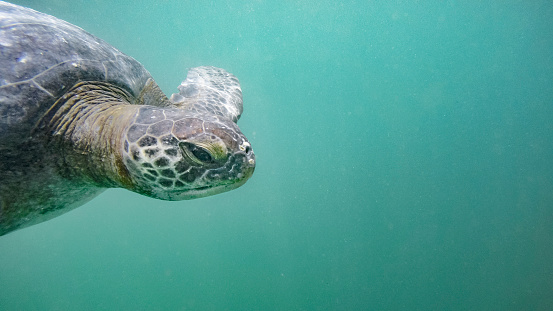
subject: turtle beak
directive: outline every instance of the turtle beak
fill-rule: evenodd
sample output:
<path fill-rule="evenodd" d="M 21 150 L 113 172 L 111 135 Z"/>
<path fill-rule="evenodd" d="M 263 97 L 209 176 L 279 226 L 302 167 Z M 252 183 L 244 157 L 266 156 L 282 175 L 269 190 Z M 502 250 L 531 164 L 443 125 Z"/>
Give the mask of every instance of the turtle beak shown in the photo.
<path fill-rule="evenodd" d="M 248 141 L 244 141 L 240 146 L 239 148 L 243 151 L 244 151 L 246 158 L 246 164 L 245 162 L 246 168 L 244 174 L 244 176 L 245 180 L 249 179 L 252 175 L 255 169 L 256 163 L 256 158 L 254 153 L 249 142 Z"/>

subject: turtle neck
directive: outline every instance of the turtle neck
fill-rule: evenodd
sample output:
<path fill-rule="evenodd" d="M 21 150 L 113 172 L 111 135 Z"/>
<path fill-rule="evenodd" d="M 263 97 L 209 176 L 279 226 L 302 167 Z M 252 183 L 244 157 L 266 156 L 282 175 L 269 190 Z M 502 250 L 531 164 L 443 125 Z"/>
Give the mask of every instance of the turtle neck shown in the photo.
<path fill-rule="evenodd" d="M 59 107 L 49 115 L 53 116 L 47 122 L 51 137 L 50 144 L 62 152 L 60 159 L 60 170 L 64 171 L 62 175 L 71 178 L 85 179 L 96 186 L 105 188 L 114 187 L 133 188 L 127 170 L 120 159 L 124 133 L 140 106 L 132 105 L 134 98 L 125 91 L 110 84 L 94 82 L 95 83 L 80 83 L 58 100 L 54 107 Z"/>

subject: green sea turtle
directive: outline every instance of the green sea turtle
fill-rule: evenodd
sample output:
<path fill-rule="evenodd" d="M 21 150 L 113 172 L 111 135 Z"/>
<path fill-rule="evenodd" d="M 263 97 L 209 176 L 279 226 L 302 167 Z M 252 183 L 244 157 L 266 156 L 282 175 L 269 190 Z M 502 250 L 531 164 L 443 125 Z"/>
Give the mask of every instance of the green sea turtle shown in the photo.
<path fill-rule="evenodd" d="M 179 92 L 167 98 L 141 64 L 100 39 L 69 23 L 37 11 L 0 1 L 0 235 L 47 220 L 81 205 L 107 188 L 120 187 L 151 197 L 166 200 L 194 199 L 234 189 L 244 184 L 254 171 L 255 157 L 250 144 L 236 124 L 242 112 L 242 94 L 237 78 L 224 70 L 213 67 L 197 67 L 192 69 L 178 88 Z"/>

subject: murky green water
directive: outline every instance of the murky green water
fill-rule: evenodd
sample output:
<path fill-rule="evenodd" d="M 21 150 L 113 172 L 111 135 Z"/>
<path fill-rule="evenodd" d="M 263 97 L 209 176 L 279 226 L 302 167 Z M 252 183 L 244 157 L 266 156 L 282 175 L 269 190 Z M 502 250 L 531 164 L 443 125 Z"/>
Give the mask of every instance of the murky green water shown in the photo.
<path fill-rule="evenodd" d="M 245 186 L 229 193 L 194 201 L 176 202 L 155 201 L 123 190 L 110 190 L 83 207 L 48 222 L 0 237 L 0 310 L 551 310 L 553 305 L 553 8 L 550 1 L 495 1 L 485 4 L 472 1 L 129 1 L 16 1 L 22 4 L 64 19 L 102 38 L 143 63 L 167 94 L 174 92 L 190 66 L 211 65 L 225 68 L 240 77 L 246 109 L 239 125 L 252 142 L 258 162 L 254 176 Z"/>

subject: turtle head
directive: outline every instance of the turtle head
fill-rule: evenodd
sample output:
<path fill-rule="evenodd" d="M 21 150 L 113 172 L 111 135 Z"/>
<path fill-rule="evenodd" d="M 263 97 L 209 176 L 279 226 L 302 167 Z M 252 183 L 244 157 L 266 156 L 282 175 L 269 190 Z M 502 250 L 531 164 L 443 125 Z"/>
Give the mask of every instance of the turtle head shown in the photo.
<path fill-rule="evenodd" d="M 148 106 L 142 106 L 133 122 L 128 128 L 124 137 L 123 160 L 131 180 L 130 190 L 155 198 L 167 200 L 178 200 L 198 198 L 216 194 L 234 189 L 244 184 L 253 173 L 255 166 L 255 157 L 250 144 L 238 127 L 232 120 L 216 116 L 204 116 L 179 109 L 166 109 Z"/>

